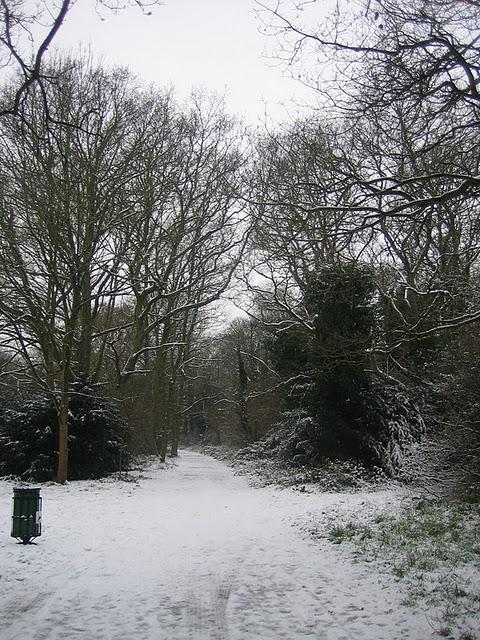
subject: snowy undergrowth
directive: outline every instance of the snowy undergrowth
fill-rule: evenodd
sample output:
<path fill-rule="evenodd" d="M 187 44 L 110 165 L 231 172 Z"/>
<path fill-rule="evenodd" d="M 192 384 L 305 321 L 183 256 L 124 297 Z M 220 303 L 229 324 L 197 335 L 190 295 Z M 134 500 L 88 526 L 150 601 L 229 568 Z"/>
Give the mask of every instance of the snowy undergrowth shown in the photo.
<path fill-rule="evenodd" d="M 359 462 L 348 460 L 325 460 L 322 465 L 313 467 L 305 466 L 291 466 L 276 459 L 247 460 L 243 459 L 234 460 L 233 464 L 238 472 L 248 476 L 253 484 L 260 486 L 276 485 L 295 488 L 302 490 L 312 490 L 326 492 L 369 490 L 391 486 L 395 483 L 386 477 L 379 468 L 369 469 Z"/>
<path fill-rule="evenodd" d="M 347 556 L 359 562 L 370 563 L 376 571 L 393 575 L 404 595 L 403 604 L 407 606 L 420 606 L 428 610 L 430 624 L 439 635 L 460 640 L 478 640 L 478 618 L 480 614 L 480 506 L 474 505 L 409 499 L 395 512 L 380 512 L 363 507 L 357 512 L 351 512 L 340 518 L 338 512 L 312 515 L 309 524 L 304 528 L 315 538 L 327 539 L 332 543 L 343 547 Z"/>
<path fill-rule="evenodd" d="M 253 486 L 261 487 L 272 486 L 292 487 L 302 490 L 311 489 L 329 492 L 342 491 L 346 489 L 356 490 L 382 488 L 397 484 L 376 467 L 369 469 L 360 462 L 351 460 L 324 460 L 321 465 L 313 466 L 292 466 L 274 454 L 268 455 L 262 451 L 260 455 L 251 444 L 249 448 L 239 450 L 221 446 L 200 446 L 193 449 L 225 462 L 234 468 L 235 472 L 245 476 Z"/>

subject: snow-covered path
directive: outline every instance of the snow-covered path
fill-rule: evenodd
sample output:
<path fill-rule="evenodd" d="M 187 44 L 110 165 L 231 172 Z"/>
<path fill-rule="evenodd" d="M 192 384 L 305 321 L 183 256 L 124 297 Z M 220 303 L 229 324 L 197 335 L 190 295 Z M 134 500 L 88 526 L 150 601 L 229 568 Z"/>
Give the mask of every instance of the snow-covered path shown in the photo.
<path fill-rule="evenodd" d="M 339 496 L 295 493 L 289 490 L 254 489 L 220 462 L 196 453 L 183 451 L 177 465 L 167 470 L 152 469 L 137 483 L 115 482 L 74 482 L 64 487 L 48 484 L 41 489 L 44 502 L 44 532 L 37 545 L 22 546 L 9 537 L 12 484 L 0 482 L 0 640 L 202 640 L 270 640 L 312 638 L 319 640 L 427 640 L 433 633 L 424 615 L 401 606 L 396 590 L 362 565 L 347 563 L 335 548 L 305 540 L 291 522 L 307 512 L 328 507 Z"/>

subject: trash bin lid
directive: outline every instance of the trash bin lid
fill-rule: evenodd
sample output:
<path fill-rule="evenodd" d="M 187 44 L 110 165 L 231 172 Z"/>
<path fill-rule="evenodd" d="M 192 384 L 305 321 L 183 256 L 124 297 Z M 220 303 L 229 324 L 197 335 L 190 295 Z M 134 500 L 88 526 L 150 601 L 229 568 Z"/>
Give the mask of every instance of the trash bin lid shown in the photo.
<path fill-rule="evenodd" d="M 26 495 L 36 495 L 38 496 L 41 490 L 41 488 L 21 487 L 14 487 L 13 491 L 15 495 L 21 494 Z"/>

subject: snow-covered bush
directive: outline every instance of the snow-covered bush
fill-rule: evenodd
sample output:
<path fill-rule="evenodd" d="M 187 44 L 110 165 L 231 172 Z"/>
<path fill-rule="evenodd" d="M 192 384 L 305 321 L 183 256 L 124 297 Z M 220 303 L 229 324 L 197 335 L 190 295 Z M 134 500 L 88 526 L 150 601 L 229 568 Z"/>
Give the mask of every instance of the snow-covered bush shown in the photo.
<path fill-rule="evenodd" d="M 274 455 L 295 466 L 315 466 L 323 464 L 325 460 L 341 460 L 356 459 L 366 464 L 368 468 L 379 468 L 388 475 L 394 475 L 401 466 L 403 455 L 407 447 L 419 439 L 425 430 L 425 424 L 419 407 L 409 395 L 405 387 L 383 387 L 372 385 L 365 400 L 366 414 L 361 424 L 345 425 L 340 434 L 332 430 L 329 424 L 325 424 L 302 408 L 285 411 L 280 422 L 262 439 L 241 450 L 237 455 L 247 459 L 268 457 Z"/>
<path fill-rule="evenodd" d="M 54 479 L 57 467 L 58 431 L 57 414 L 54 400 L 39 395 L 29 396 L 18 394 L 0 398 L 0 476 L 9 476 L 42 481 Z M 127 424 L 113 403 L 95 395 L 91 389 L 83 385 L 78 385 L 71 397 L 69 417 L 69 479 L 81 479 L 101 476 L 117 470 L 123 465 L 127 465 L 129 456 L 127 447 L 129 431 Z"/>
<path fill-rule="evenodd" d="M 27 397 L 22 394 L 9 395 L 1 399 L 0 428 L 0 476 L 10 475 L 24 479 L 44 480 L 53 478 L 56 466 L 57 457 L 56 452 L 57 447 L 56 438 L 58 432 L 56 412 L 53 403 L 40 396 Z"/>
<path fill-rule="evenodd" d="M 367 404 L 366 431 L 363 443 L 365 461 L 376 465 L 392 476 L 402 465 L 403 457 L 406 449 L 416 441 L 418 441 L 425 432 L 425 422 L 419 405 L 410 395 L 407 389 L 401 385 L 381 387 L 377 384 L 372 386 Z"/>
<path fill-rule="evenodd" d="M 262 458 L 272 455 L 279 457 L 295 465 L 313 464 L 320 459 L 315 440 L 315 435 L 318 435 L 318 426 L 313 418 L 301 407 L 290 411 L 285 411 L 282 415 L 282 420 L 272 428 L 264 438 L 242 449 L 237 453 L 237 457 L 249 459 Z"/>

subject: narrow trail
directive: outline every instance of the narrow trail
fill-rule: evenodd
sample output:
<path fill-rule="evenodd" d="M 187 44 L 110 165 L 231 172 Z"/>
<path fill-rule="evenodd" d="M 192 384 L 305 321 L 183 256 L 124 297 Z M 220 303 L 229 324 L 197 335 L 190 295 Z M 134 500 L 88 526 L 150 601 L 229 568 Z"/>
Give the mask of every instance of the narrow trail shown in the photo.
<path fill-rule="evenodd" d="M 399 598 L 394 589 L 385 589 L 374 573 L 366 578 L 364 567 L 343 561 L 339 553 L 303 539 L 291 521 L 312 508 L 318 509 L 321 497 L 269 489 L 254 489 L 220 462 L 196 453 L 184 451 L 174 469 L 149 469 L 137 483 L 115 482 L 76 482 L 63 487 L 48 485 L 41 490 L 44 500 L 44 535 L 32 546 L 17 545 L 9 536 L 10 483 L 0 483 L 1 514 L 0 547 L 0 640 L 152 640 L 272 640 L 313 638 L 317 640 L 424 640 L 433 636 L 424 615 L 399 615 Z"/>

